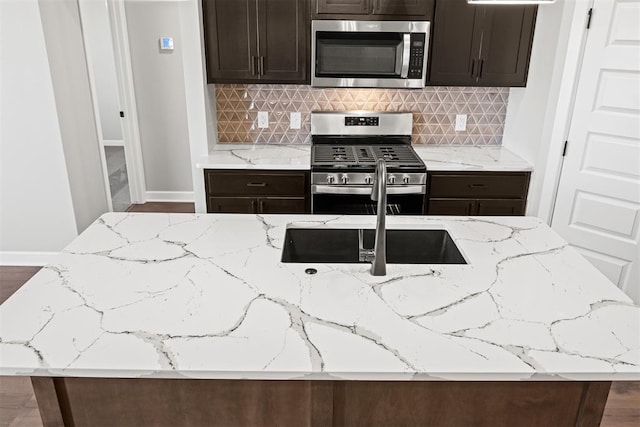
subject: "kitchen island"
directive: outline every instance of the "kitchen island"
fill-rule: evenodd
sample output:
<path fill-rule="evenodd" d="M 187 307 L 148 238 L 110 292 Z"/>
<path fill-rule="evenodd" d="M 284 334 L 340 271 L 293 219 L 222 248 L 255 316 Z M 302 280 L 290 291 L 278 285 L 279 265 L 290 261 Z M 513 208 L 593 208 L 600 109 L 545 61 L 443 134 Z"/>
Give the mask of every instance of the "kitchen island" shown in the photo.
<path fill-rule="evenodd" d="M 280 262 L 286 226 L 293 224 L 311 227 L 374 228 L 374 216 L 331 216 L 140 214 L 104 214 L 64 250 L 56 263 L 44 268 L 0 307 L 0 374 L 31 376 L 45 425 L 368 425 L 409 424 L 460 425 L 598 425 L 612 380 L 640 380 L 640 308 L 536 217 L 388 217 L 388 228 L 445 228 L 466 259 L 467 265 L 387 265 L 387 276 L 371 277 L 368 264 L 301 264 Z"/>

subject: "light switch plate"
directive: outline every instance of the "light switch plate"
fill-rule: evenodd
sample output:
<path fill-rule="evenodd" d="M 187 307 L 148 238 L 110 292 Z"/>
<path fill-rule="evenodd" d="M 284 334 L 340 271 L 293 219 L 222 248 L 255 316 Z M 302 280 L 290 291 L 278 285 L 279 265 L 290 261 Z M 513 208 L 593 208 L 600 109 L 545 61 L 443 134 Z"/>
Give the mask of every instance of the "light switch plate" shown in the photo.
<path fill-rule="evenodd" d="M 261 112 L 258 112 L 258 128 L 268 128 L 269 126 L 268 112 L 263 111 L 259 111 Z"/>
<path fill-rule="evenodd" d="M 457 114 L 456 117 L 455 127 L 455 131 L 466 131 L 467 118 L 467 114 Z"/>
<path fill-rule="evenodd" d="M 301 127 L 301 113 L 297 112 L 293 112 L 291 113 L 290 114 L 290 129 L 300 129 Z"/>

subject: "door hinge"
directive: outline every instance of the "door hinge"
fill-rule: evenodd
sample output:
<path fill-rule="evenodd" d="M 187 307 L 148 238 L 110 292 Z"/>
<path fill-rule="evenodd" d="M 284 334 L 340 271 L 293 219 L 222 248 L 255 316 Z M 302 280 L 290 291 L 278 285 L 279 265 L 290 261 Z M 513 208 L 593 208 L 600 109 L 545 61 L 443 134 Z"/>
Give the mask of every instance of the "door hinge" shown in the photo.
<path fill-rule="evenodd" d="M 591 22 L 593 13 L 593 8 L 590 8 L 588 12 L 588 18 L 586 28 L 589 29 L 590 27 Z"/>
<path fill-rule="evenodd" d="M 120 111 L 119 114 L 120 117 L 123 118 L 125 117 L 124 111 Z"/>
<path fill-rule="evenodd" d="M 562 153 L 562 157 L 565 157 L 567 151 L 568 141 L 566 141 L 565 140 L 563 149 Z"/>

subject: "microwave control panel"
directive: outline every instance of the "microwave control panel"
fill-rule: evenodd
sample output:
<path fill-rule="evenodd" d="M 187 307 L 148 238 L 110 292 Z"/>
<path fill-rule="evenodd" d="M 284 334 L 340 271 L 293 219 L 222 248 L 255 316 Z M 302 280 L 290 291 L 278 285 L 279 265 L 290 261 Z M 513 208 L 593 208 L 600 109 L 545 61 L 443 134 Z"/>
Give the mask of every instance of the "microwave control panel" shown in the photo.
<path fill-rule="evenodd" d="M 425 44 L 425 33 L 412 33 L 410 36 L 410 58 L 408 75 L 407 77 L 411 79 L 421 79 L 422 77 L 424 60 Z"/>

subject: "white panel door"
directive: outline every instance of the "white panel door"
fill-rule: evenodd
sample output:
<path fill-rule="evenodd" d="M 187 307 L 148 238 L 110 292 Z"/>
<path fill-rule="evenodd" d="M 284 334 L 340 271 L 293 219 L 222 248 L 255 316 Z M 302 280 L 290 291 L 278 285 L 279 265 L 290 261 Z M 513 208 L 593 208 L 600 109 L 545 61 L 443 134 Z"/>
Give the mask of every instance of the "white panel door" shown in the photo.
<path fill-rule="evenodd" d="M 605 275 L 638 303 L 640 299 L 640 122 L 640 0 L 595 0 L 591 25 L 588 33 L 582 67 L 580 74 L 568 142 L 568 148 L 563 167 L 551 226 L 589 260 Z"/>

